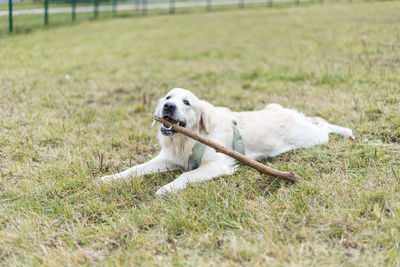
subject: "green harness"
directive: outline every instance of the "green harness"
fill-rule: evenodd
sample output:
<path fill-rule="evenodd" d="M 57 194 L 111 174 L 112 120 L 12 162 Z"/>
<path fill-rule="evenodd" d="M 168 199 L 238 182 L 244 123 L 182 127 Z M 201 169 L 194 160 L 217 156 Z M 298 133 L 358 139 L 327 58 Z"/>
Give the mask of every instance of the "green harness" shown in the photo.
<path fill-rule="evenodd" d="M 199 168 L 205 151 L 206 146 L 202 143 L 196 142 L 195 146 L 193 147 L 191 156 L 189 158 L 189 169 L 192 170 Z M 234 150 L 244 155 L 245 155 L 245 145 L 243 139 L 240 134 L 239 131 L 236 126 L 236 122 L 233 122 L 232 128 L 233 130 L 233 144 L 232 146 Z"/>

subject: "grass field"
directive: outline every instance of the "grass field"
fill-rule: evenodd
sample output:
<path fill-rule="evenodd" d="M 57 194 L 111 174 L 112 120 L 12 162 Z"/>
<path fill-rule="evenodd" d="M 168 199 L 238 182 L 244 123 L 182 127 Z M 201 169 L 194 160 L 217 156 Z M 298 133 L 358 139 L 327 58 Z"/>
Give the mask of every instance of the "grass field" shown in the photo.
<path fill-rule="evenodd" d="M 52 28 L 63 26 L 69 26 L 76 25 L 82 22 L 97 20 L 106 20 L 114 18 L 119 18 L 130 19 L 132 24 L 135 24 L 137 19 L 141 18 L 141 16 L 160 16 L 171 15 L 169 8 L 151 8 L 144 10 L 140 6 L 138 10 L 117 10 L 116 14 L 111 11 L 99 11 L 99 16 L 95 20 L 93 11 L 87 12 L 77 12 L 75 21 L 72 21 L 72 12 L 49 14 L 48 20 L 49 19 L 48 25 L 44 25 L 44 14 L 24 15 L 13 15 L 13 30 L 12 35 L 31 33 L 39 29 Z M 185 7 L 175 7 L 174 15 L 192 14 L 208 12 L 207 8 L 203 6 L 189 6 Z M 228 4 L 220 5 L 213 2 L 211 10 L 215 12 L 238 10 L 238 4 Z M 9 16 L 0 16 L 0 37 L 10 35 L 9 30 Z M 279 2 L 275 1 L 269 8 L 283 8 L 296 5 L 297 2 L 292 1 L 288 2 Z M 253 3 L 246 2 L 244 5 L 245 8 L 260 8 L 265 9 L 269 0 L 265 0 L 265 2 Z M 311 4 L 317 4 L 319 3 L 301 0 L 297 3 L 303 6 L 307 6 Z M 80 3 L 77 7 L 87 7 L 91 3 Z M 29 7 L 20 6 L 16 5 L 14 9 L 29 9 Z M 50 4 L 49 9 L 66 6 L 54 5 Z M 176 4 L 188 1 L 192 2 L 195 0 L 180 0 L 174 2 L 178 3 Z M 157 1 L 157 3 L 169 3 L 169 1 L 162 0 L 164 1 Z M 40 6 L 36 6 L 36 8 L 44 8 L 41 4 Z M 124 4 L 120 2 L 119 8 Z M 130 2 L 131 7 L 135 2 Z M 3 5 L 3 11 L 7 6 Z M 356 1 L 364 1 L 362 0 L 353 0 Z M 0 12 L 2 8 L 0 4 Z"/>
<path fill-rule="evenodd" d="M 43 265 L 47 266 L 91 264 L 159 266 L 182 265 L 255 266 L 338 265 L 355 266 L 400 265 L 400 159 L 400 2 L 378 3 L 341 3 L 282 9 L 259 9 L 145 18 L 108 20 L 37 31 L 27 35 L 3 36 L 0 44 L 0 265 Z M 309 149 L 293 151 L 269 160 L 266 164 L 282 170 L 293 170 L 305 179 L 293 185 L 265 177 L 246 167 L 241 167 L 237 173 L 194 186 L 167 199 L 154 198 L 155 191 L 176 177 L 180 172 L 152 175 L 113 186 L 98 185 L 97 177 L 146 161 L 158 153 L 157 128 L 151 126 L 151 116 L 158 98 L 172 87 L 186 88 L 216 105 L 230 106 L 234 111 L 259 109 L 272 102 L 299 109 L 310 115 L 321 116 L 337 124 L 352 128 L 357 136 L 353 142 L 333 135 L 329 144 Z"/>

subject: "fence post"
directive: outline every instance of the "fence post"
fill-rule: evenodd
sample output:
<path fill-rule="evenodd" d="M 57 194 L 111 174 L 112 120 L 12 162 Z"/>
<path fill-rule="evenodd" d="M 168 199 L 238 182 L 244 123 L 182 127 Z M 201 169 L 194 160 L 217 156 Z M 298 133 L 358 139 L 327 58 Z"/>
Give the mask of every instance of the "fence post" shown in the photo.
<path fill-rule="evenodd" d="M 94 0 L 94 18 L 96 19 L 98 18 L 98 14 L 99 0 Z"/>
<path fill-rule="evenodd" d="M 48 25 L 48 0 L 45 0 L 44 3 L 44 25 Z"/>
<path fill-rule="evenodd" d="M 141 0 L 135 0 L 135 14 L 138 15 L 140 14 L 140 2 L 139 1 Z"/>
<path fill-rule="evenodd" d="M 118 0 L 112 0 L 112 15 L 115 16 L 117 15 L 117 8 Z"/>
<path fill-rule="evenodd" d="M 244 8 L 244 0 L 239 0 L 239 8 L 242 9 Z"/>
<path fill-rule="evenodd" d="M 212 9 L 212 0 L 206 0 L 206 9 L 207 11 L 211 11 Z"/>
<path fill-rule="evenodd" d="M 72 6 L 72 21 L 75 21 L 76 19 L 76 0 L 72 0 L 71 2 Z"/>
<path fill-rule="evenodd" d="M 170 3 L 169 14 L 174 14 L 175 12 L 175 0 L 170 0 Z"/>
<path fill-rule="evenodd" d="M 145 16 L 147 15 L 147 0 L 142 0 L 142 14 L 140 15 Z"/>
<path fill-rule="evenodd" d="M 13 17 L 12 12 L 13 4 L 12 0 L 9 0 L 9 4 L 8 2 L 9 8 L 9 32 L 12 32 L 13 30 L 13 19 L 12 15 Z"/>

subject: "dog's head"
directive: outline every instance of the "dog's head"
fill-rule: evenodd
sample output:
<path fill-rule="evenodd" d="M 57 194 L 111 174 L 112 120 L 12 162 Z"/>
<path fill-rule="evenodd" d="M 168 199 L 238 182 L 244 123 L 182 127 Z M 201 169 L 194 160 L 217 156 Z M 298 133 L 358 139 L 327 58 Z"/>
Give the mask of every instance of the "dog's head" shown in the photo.
<path fill-rule="evenodd" d="M 210 126 L 210 115 L 209 115 L 207 103 L 198 99 L 194 94 L 187 90 L 179 88 L 174 88 L 163 97 L 159 101 L 154 115 L 160 116 L 167 120 L 178 124 L 183 127 L 193 130 L 203 129 L 206 134 L 209 134 Z M 161 125 L 160 130 L 164 136 L 172 136 L 176 133 L 172 128 L 165 125 Z"/>

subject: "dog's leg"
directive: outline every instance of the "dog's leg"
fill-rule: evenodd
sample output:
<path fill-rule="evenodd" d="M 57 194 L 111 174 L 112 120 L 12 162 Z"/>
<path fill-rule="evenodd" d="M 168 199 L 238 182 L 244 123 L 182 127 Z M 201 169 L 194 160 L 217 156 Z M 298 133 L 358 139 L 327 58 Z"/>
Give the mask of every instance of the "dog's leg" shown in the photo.
<path fill-rule="evenodd" d="M 157 196 L 160 196 L 164 194 L 169 192 L 171 193 L 175 193 L 185 188 L 189 184 L 199 183 L 205 181 L 209 180 L 215 177 L 223 175 L 231 175 L 234 171 L 234 166 L 221 166 L 221 164 L 213 163 L 208 163 L 210 164 L 203 165 L 199 168 L 191 171 L 186 172 L 182 174 L 176 179 L 170 183 L 160 188 L 156 193 Z"/>
<path fill-rule="evenodd" d="M 327 121 L 322 118 L 318 117 L 307 117 L 307 118 L 311 123 L 320 127 L 323 128 L 325 127 L 328 131 L 328 133 L 335 133 L 345 138 L 352 137 L 350 138 L 355 139 L 355 137 L 351 129 L 332 124 L 328 123 Z"/>
<path fill-rule="evenodd" d="M 148 174 L 159 172 L 163 172 L 176 169 L 177 167 L 176 165 L 172 164 L 165 154 L 161 153 L 151 160 L 147 162 L 130 168 L 122 172 L 116 174 L 105 176 L 100 179 L 101 182 L 112 182 L 110 181 L 125 179 L 131 177 L 138 177 L 143 175 Z"/>
<path fill-rule="evenodd" d="M 351 129 L 335 125 L 331 124 L 328 123 L 328 129 L 329 133 L 335 133 L 345 138 L 351 137 L 354 141 L 355 137 Z"/>

